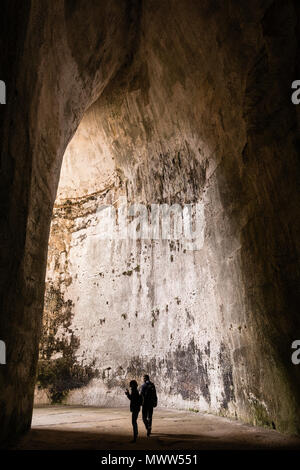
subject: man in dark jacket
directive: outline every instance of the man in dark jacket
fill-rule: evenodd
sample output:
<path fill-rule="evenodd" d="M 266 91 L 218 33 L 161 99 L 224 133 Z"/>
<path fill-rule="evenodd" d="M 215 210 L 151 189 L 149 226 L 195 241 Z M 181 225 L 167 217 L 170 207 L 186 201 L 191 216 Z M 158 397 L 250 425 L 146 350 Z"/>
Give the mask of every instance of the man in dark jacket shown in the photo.
<path fill-rule="evenodd" d="M 147 431 L 147 436 L 149 437 L 151 433 L 152 425 L 153 408 L 157 406 L 157 398 L 155 386 L 150 380 L 149 375 L 144 375 L 144 383 L 141 388 L 141 394 L 143 399 L 142 412 L 143 421 Z"/>
<path fill-rule="evenodd" d="M 130 401 L 130 410 L 132 413 L 132 419 L 133 433 L 134 437 L 132 442 L 136 442 L 136 441 L 138 434 L 138 429 L 137 420 L 141 405 L 142 399 L 142 398 L 138 391 L 138 385 L 136 381 L 132 380 L 130 383 L 131 392 L 130 394 L 128 389 L 127 388 L 125 393 L 128 398 Z"/>

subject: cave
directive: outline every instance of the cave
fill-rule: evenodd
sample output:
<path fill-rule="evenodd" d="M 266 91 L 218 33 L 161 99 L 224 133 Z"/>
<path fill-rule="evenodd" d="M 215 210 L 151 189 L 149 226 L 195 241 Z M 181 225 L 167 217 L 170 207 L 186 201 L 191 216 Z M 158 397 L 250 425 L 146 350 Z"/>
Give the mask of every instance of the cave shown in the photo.
<path fill-rule="evenodd" d="M 1 144 L 1 302 L 0 337 L 3 353 L 0 362 L 0 441 L 3 448 L 25 436 L 31 428 L 33 405 L 87 406 L 103 408 L 129 406 L 124 391 L 131 379 L 141 380 L 146 372 L 156 384 L 160 407 L 214 415 L 288 435 L 300 435 L 300 365 L 292 360 L 293 346 L 300 336 L 299 297 L 300 174 L 299 151 L 299 107 L 291 98 L 299 75 L 299 4 L 292 0 L 219 1 L 131 0 L 60 0 L 53 2 L 4 0 L 1 19 L 1 82 L 6 86 L 0 114 Z M 157 213 L 161 227 L 165 208 L 170 230 L 166 237 L 156 230 Z M 126 220 L 133 236 L 119 234 L 123 210 L 128 211 Z M 118 236 L 111 236 L 111 220 L 119 222 Z M 191 228 L 196 220 L 200 227 L 196 244 Z M 190 239 L 185 231 L 187 219 L 190 224 Z"/>

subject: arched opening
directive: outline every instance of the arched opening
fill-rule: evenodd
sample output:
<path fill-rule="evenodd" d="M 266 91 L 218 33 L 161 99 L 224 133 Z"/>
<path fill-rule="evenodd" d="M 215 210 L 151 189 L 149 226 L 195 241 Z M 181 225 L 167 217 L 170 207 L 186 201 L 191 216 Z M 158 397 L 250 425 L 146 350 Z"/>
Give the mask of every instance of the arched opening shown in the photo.
<path fill-rule="evenodd" d="M 38 384 L 50 400 L 99 406 L 118 401 L 121 389 L 128 379 L 147 371 L 155 378 L 162 404 L 207 411 L 289 432 L 299 432 L 299 372 L 290 361 L 290 346 L 300 328 L 297 313 L 297 235 L 299 231 L 297 196 L 297 116 L 286 91 L 292 81 L 297 54 L 295 25 L 287 33 L 283 19 L 294 25 L 295 10 L 291 1 L 286 8 L 276 1 L 271 7 L 230 9 L 226 1 L 223 6 L 190 1 L 189 8 L 180 2 L 150 2 L 139 9 L 140 2 L 117 3 L 85 10 L 83 2 L 66 2 L 44 17 L 43 29 L 50 31 L 55 18 L 58 44 L 48 32 L 45 49 L 30 67 L 41 70 L 35 90 L 22 92 L 27 112 L 16 101 L 8 110 L 8 116 L 20 115 L 25 121 L 14 141 L 2 144 L 14 154 L 21 144 L 29 159 L 16 159 L 15 166 L 4 163 L 11 207 L 6 223 L 19 222 L 20 231 L 6 240 L 7 253 L 16 253 L 8 264 L 11 283 L 4 281 L 2 288 L 7 294 L 3 306 L 9 315 L 0 323 L 7 346 L 7 368 L 2 381 L 15 384 L 3 394 L 8 405 L 3 413 L 3 436 L 21 433 L 30 426 L 44 290 L 50 220 L 59 178 L 61 161 L 68 143 L 59 191 L 53 214 L 46 284 L 45 323 L 49 322 L 41 352 Z M 122 196 L 128 204 L 141 203 L 148 209 L 152 204 L 199 204 L 203 215 L 203 243 L 195 251 L 171 240 L 98 241 L 101 207 L 104 203 L 118 208 Z M 24 62 L 32 52 L 30 37 L 40 34 L 35 28 L 37 12 L 32 11 L 28 22 L 29 33 L 24 48 Z M 276 94 L 269 84 L 272 75 L 278 76 Z M 277 38 L 286 35 L 288 40 L 278 45 Z M 41 67 L 46 61 L 52 73 Z M 14 348 L 11 339 L 18 332 Z M 167 14 L 172 3 L 172 17 Z"/>

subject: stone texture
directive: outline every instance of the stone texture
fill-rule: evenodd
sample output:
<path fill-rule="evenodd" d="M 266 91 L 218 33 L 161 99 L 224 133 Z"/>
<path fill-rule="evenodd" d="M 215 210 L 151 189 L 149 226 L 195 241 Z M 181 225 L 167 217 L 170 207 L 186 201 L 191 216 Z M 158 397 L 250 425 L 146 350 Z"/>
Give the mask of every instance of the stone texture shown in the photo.
<path fill-rule="evenodd" d="M 84 114 L 82 132 L 86 121 L 91 124 L 97 144 L 87 155 L 82 173 L 70 162 L 73 184 L 68 176 L 54 212 L 49 259 L 58 263 L 55 273 L 48 270 L 48 291 L 61 306 L 57 309 L 61 330 L 54 333 L 56 339 L 65 329 L 69 363 L 79 364 L 80 388 L 71 388 L 70 399 L 102 404 L 108 390 L 114 395 L 125 378 L 149 368 L 160 386 L 162 399 L 177 406 L 194 402 L 202 409 L 225 413 L 253 423 L 270 425 L 287 432 L 299 432 L 300 371 L 291 362 L 291 342 L 299 336 L 299 154 L 298 108 L 291 104 L 290 85 L 299 75 L 299 6 L 293 1 L 218 2 L 202 1 L 93 2 L 89 8 L 80 0 L 43 5 L 36 1 L 24 2 L 22 20 L 14 14 L 18 2 L 4 2 L 5 22 L 2 35 L 4 79 L 7 84 L 7 104 L 1 116 L 1 320 L 1 338 L 7 342 L 7 366 L 0 368 L 2 440 L 26 430 L 30 423 L 43 302 L 49 228 L 63 153 Z M 205 238 L 203 248 L 191 254 L 163 245 L 140 247 L 129 258 L 132 247 L 113 248 L 91 242 L 96 205 L 106 197 L 115 200 L 121 193 L 129 200 L 148 203 L 199 202 L 205 209 Z M 90 261 L 92 276 L 98 274 L 97 259 L 105 269 L 109 264 L 109 252 L 117 263 L 117 271 L 96 280 L 78 277 Z M 96 348 L 99 341 L 106 340 L 112 352 L 107 361 Z M 127 294 L 142 285 L 137 309 Z M 117 286 L 114 307 L 109 309 L 112 295 L 107 291 L 114 279 Z M 149 330 L 150 340 L 140 346 L 141 329 Z M 133 352 L 133 325 L 138 333 L 138 350 Z M 124 299 L 127 303 L 125 311 L 115 312 Z M 126 340 L 126 349 L 122 348 L 120 331 Z M 124 363 L 117 364 L 118 347 Z M 71 162 L 75 153 L 70 146 L 69 155 Z M 76 290 L 83 292 L 77 303 Z M 139 260 L 143 250 L 147 261 Z M 131 277 L 121 274 L 132 269 Z M 180 380 L 175 390 L 169 387 Z M 126 372 L 116 371 L 119 364 Z M 95 175 L 89 187 L 90 173 Z"/>
<path fill-rule="evenodd" d="M 31 419 L 38 347 L 43 306 L 45 274 L 50 221 L 58 182 L 62 158 L 68 142 L 77 128 L 84 111 L 102 91 L 115 73 L 124 63 L 134 41 L 136 24 L 135 18 L 138 8 L 134 8 L 134 2 L 115 2 L 109 8 L 107 2 L 94 2 L 88 12 L 84 1 L 45 3 L 32 0 L 21 4 L 16 1 L 4 1 L 2 6 L 1 61 L 4 71 L 3 79 L 7 85 L 7 103 L 1 114 L 1 320 L 0 328 L 2 339 L 7 343 L 7 366 L 0 371 L 1 396 L 0 419 L 2 424 L 0 434 L 3 441 L 29 428 Z"/>
<path fill-rule="evenodd" d="M 32 429 L 13 450 L 121 450 L 171 450 L 185 449 L 210 450 L 277 450 L 299 450 L 300 438 L 295 436 L 287 436 L 275 431 L 247 425 L 240 422 L 201 413 L 197 413 L 190 411 L 159 409 L 155 411 L 153 422 L 153 432 L 150 439 L 146 437 L 146 433 L 140 414 L 138 419 L 139 437 L 135 444 L 130 443 L 132 430 L 128 407 L 118 408 L 102 408 L 70 406 L 66 407 L 57 406 L 49 407 L 35 407 L 33 415 Z M 209 453 L 207 457 L 211 460 L 213 454 Z"/>

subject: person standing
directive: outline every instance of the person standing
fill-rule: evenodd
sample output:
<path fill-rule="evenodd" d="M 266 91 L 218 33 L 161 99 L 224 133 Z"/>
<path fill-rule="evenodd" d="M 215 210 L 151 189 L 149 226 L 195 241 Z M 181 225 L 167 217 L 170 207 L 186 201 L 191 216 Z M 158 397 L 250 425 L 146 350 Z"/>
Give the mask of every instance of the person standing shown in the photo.
<path fill-rule="evenodd" d="M 155 385 L 150 381 L 149 375 L 144 375 L 144 383 L 141 388 L 141 393 L 143 401 L 142 404 L 142 416 L 144 424 L 146 428 L 148 437 L 151 435 L 152 425 L 153 408 L 157 406 L 157 397 Z"/>
<path fill-rule="evenodd" d="M 136 381 L 132 380 L 133 381 L 130 381 L 131 394 L 127 388 L 125 392 L 125 393 L 128 398 L 130 401 L 130 410 L 132 414 L 133 437 L 133 441 L 130 442 L 136 442 L 138 434 L 138 429 L 137 420 L 140 410 L 142 399 L 142 398 L 138 391 L 138 385 Z"/>

